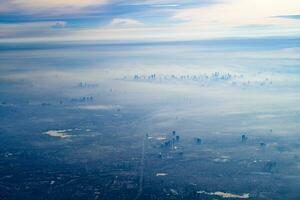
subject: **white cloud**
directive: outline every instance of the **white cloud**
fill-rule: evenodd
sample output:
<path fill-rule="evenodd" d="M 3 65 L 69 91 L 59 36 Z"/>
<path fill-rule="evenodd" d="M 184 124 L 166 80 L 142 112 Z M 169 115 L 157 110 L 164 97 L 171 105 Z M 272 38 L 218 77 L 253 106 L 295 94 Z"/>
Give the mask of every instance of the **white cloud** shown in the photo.
<path fill-rule="evenodd" d="M 62 28 L 66 27 L 67 23 L 63 21 L 59 21 L 55 23 L 52 27 L 55 28 Z"/>
<path fill-rule="evenodd" d="M 181 9 L 182 8 L 174 9 L 174 14 L 170 17 L 171 23 L 162 25 L 158 23 L 155 25 L 147 23 L 145 24 L 133 18 L 113 18 L 107 26 L 86 28 L 67 28 L 63 22 L 27 23 L 14 25 L 8 24 L 0 25 L 0 42 L 11 42 L 72 41 L 129 41 L 134 40 L 139 41 L 182 40 L 207 39 L 229 37 L 250 37 L 273 36 L 296 36 L 300 34 L 300 25 L 299 20 L 293 19 L 279 18 L 274 16 L 287 15 L 295 15 L 300 13 L 300 1 L 290 0 L 223 0 L 222 2 L 201 7 Z M 42 2 L 35 0 L 12 0 L 17 6 L 36 11 L 42 9 L 52 9 L 56 12 L 73 12 L 77 13 L 84 12 L 85 6 L 104 4 L 113 0 L 102 0 L 98 1 L 94 0 L 52 0 L 46 0 Z M 162 0 L 152 1 L 142 1 L 139 3 L 150 3 L 154 5 L 164 5 Z M 171 3 L 167 0 L 165 4 Z M 136 0 L 131 3 L 138 3 Z M 60 27 L 60 30 L 54 29 Z"/>
<path fill-rule="evenodd" d="M 114 18 L 109 25 L 111 27 L 119 27 L 117 28 L 126 27 L 134 27 L 143 25 L 144 24 L 139 21 L 134 19 L 126 18 Z"/>
<path fill-rule="evenodd" d="M 175 41 L 186 40 L 209 39 L 232 37 L 255 37 L 278 36 L 298 36 L 300 33 L 300 25 L 284 25 L 283 27 L 280 25 L 271 28 L 256 30 L 258 29 L 249 29 L 233 30 L 233 26 L 225 26 L 221 25 L 217 26 L 199 26 L 189 23 L 185 23 L 177 25 L 151 27 L 147 26 L 128 26 L 118 27 L 110 26 L 93 28 L 75 29 L 70 28 L 56 29 L 51 28 L 56 24 L 52 24 L 50 28 L 46 27 L 43 29 L 38 30 L 37 28 L 32 29 L 29 27 L 23 26 L 24 30 L 19 30 L 17 33 L 16 29 L 6 30 L 0 30 L 0 42 L 61 42 L 65 41 L 74 42 L 76 41 L 81 42 L 95 41 L 102 42 L 125 42 L 136 41 L 134 42 L 143 41 L 141 42 L 150 41 Z M 3 34 L 4 31 L 7 34 Z"/>
<path fill-rule="evenodd" d="M 42 35 L 52 36 L 55 35 L 59 35 L 59 31 L 53 30 L 56 28 L 62 28 L 66 26 L 66 23 L 62 21 L 48 21 L 46 22 L 33 22 L 27 23 L 7 24 L 0 24 L 0 38 L 18 38 L 39 37 Z"/>
<path fill-rule="evenodd" d="M 66 138 L 71 137 L 71 136 L 67 134 L 67 130 L 50 130 L 42 134 L 45 134 L 53 137 Z"/>
<path fill-rule="evenodd" d="M 83 105 L 85 106 L 81 106 L 77 107 L 80 109 L 89 110 L 108 110 L 119 109 L 122 107 L 118 105 Z"/>
<path fill-rule="evenodd" d="M 42 0 L 44 1 L 38 0 L 10 0 L 12 4 L 22 7 L 30 9 L 38 8 L 43 9 L 55 8 L 64 7 L 74 7 L 72 8 L 79 7 L 84 7 L 92 5 L 101 4 L 102 4 L 107 2 L 107 0 Z"/>
<path fill-rule="evenodd" d="M 289 20 L 276 18 L 273 16 L 284 15 L 300 14 L 300 1 L 290 0 L 228 0 L 224 0 L 223 3 L 213 4 L 207 7 L 203 7 L 186 9 L 180 10 L 172 17 L 176 20 L 182 20 L 190 23 L 194 25 L 211 26 L 232 26 L 249 25 L 253 24 L 257 25 L 266 24 L 283 24 L 298 23 L 294 20 Z"/>
<path fill-rule="evenodd" d="M 89 6 L 103 5 L 104 4 L 108 3 L 108 0 L 4 0 L 1 5 L 0 8 L 0 12 L 20 11 L 24 13 L 33 13 L 46 14 L 50 16 L 58 14 L 61 14 L 76 13 Z M 52 11 L 50 12 L 43 13 L 46 11 Z"/>
<path fill-rule="evenodd" d="M 220 192 L 209 192 L 201 191 L 197 191 L 198 194 L 203 194 L 215 196 L 219 196 L 223 198 L 231 198 L 244 199 L 248 199 L 250 198 L 250 194 L 248 193 L 242 194 L 244 195 L 239 195 L 230 193 Z"/>

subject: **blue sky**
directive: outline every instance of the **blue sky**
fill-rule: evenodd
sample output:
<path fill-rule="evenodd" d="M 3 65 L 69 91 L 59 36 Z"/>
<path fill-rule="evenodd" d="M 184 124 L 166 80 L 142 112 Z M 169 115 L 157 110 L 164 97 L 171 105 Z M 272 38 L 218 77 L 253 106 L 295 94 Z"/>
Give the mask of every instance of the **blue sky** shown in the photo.
<path fill-rule="evenodd" d="M 208 39 L 232 37 L 297 37 L 300 33 L 300 1 L 294 0 L 187 0 L 117 0 L 6 0 L 0 0 L 0 42 L 53 42 L 76 41 L 96 41 L 109 42 L 132 41 L 168 41 L 191 40 Z"/>

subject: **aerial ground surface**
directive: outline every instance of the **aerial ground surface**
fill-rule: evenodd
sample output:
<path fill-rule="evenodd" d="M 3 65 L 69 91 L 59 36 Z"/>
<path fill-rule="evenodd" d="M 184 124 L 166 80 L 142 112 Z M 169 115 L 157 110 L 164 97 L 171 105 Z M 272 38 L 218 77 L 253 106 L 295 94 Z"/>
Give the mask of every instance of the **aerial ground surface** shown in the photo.
<path fill-rule="evenodd" d="M 102 45 L 98 44 L 66 45 L 62 48 L 59 44 L 43 45 L 1 46 L 0 63 L 0 199 L 6 200 L 13 199 L 154 199 L 242 199 L 273 200 L 300 199 L 300 138 L 299 134 L 300 102 L 299 40 L 295 39 L 240 40 L 219 40 L 188 42 L 175 42 L 148 44 L 138 44 Z"/>

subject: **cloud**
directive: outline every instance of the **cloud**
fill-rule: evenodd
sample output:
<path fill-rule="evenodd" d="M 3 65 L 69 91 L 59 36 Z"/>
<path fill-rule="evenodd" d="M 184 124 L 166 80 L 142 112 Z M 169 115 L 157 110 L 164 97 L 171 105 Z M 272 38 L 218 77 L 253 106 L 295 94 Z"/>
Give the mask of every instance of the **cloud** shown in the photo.
<path fill-rule="evenodd" d="M 129 15 L 138 15 L 141 17 L 148 15 L 162 17 L 155 14 L 159 14 L 173 12 L 173 10 L 188 6 L 197 5 L 208 5 L 214 3 L 216 0 L 199 0 L 201 1 L 189 0 L 184 1 L 178 0 L 133 0 L 131 1 L 123 0 L 56 0 L 0 0 L 0 18 L 2 14 L 6 19 L 5 13 L 14 16 L 26 15 L 26 17 L 44 17 L 41 19 L 53 17 L 68 17 L 72 16 L 78 19 L 85 18 L 91 15 L 93 16 L 106 15 L 115 18 L 119 17 L 124 18 L 133 18 Z M 76 14 L 81 13 L 81 16 Z"/>
<path fill-rule="evenodd" d="M 280 36 L 285 36 L 294 37 L 299 35 L 300 26 L 293 25 L 289 26 L 284 26 L 284 30 L 281 26 L 277 26 L 266 28 L 259 27 L 261 28 L 239 28 L 233 29 L 233 27 L 219 26 L 196 26 L 188 24 L 184 24 L 168 26 L 158 26 L 154 27 L 144 26 L 124 26 L 120 27 L 116 26 L 111 26 L 91 28 L 84 28 L 80 29 L 74 28 L 53 28 L 56 23 L 52 23 L 47 26 L 41 24 L 42 29 L 37 28 L 39 27 L 33 24 L 33 30 L 29 25 L 20 26 L 24 29 L 15 28 L 17 29 L 4 29 L 0 31 L 0 42 L 10 43 L 27 42 L 89 42 L 91 41 L 99 43 L 139 42 L 180 41 L 189 40 L 210 39 L 232 37 L 257 37 Z M 4 31 L 6 34 L 2 35 Z"/>
<path fill-rule="evenodd" d="M 50 130 L 48 131 L 43 133 L 43 134 L 48 135 L 53 137 L 66 138 L 70 137 L 72 136 L 67 134 L 67 130 Z"/>
<path fill-rule="evenodd" d="M 80 109 L 89 110 L 110 110 L 119 109 L 122 107 L 118 105 L 83 105 L 85 106 L 81 106 L 77 107 Z"/>
<path fill-rule="evenodd" d="M 29 7 L 48 8 L 67 7 L 83 7 L 98 4 L 102 4 L 108 1 L 106 0 L 42 0 L 44 1 L 36 0 L 14 0 L 15 4 L 17 4 L 21 5 L 25 7 Z"/>
<path fill-rule="evenodd" d="M 12 39 L 19 38 L 36 37 L 40 37 L 44 35 L 48 37 L 61 34 L 61 31 L 55 30 L 56 29 L 60 29 L 66 26 L 66 22 L 58 21 L 48 21 L 46 22 L 37 22 L 25 23 L 21 23 L 13 24 L 15 23 L 7 24 L 0 24 L 0 39 L 3 38 L 14 38 Z"/>
<path fill-rule="evenodd" d="M 128 5 L 147 5 L 157 7 L 176 7 L 190 5 L 205 5 L 217 3 L 216 2 L 215 0 L 196 0 L 198 1 L 192 0 L 184 0 L 186 1 L 178 0 L 131 0 L 130 2 L 128 1 L 123 1 L 123 3 L 125 3 Z"/>
<path fill-rule="evenodd" d="M 75 13 L 90 6 L 104 5 L 104 4 L 108 3 L 108 0 L 2 0 L 0 8 L 0 12 L 4 13 L 7 12 L 18 12 L 30 14 L 42 14 L 51 16 L 59 14 L 60 15 L 62 14 Z"/>
<path fill-rule="evenodd" d="M 300 13 L 299 15 L 286 15 L 276 16 L 274 17 L 279 18 L 292 19 L 298 19 L 299 21 L 300 17 Z"/>
<path fill-rule="evenodd" d="M 59 21 L 55 23 L 56 24 L 51 27 L 55 28 L 65 28 L 67 24 L 68 23 L 61 21 Z"/>
<path fill-rule="evenodd" d="M 28 17 L 32 20 L 30 23 L 12 23 L 0 24 L 0 42 L 14 42 L 79 41 L 151 41 L 164 41 L 206 39 L 230 37 L 295 36 L 300 33 L 300 26 L 298 17 L 277 17 L 280 16 L 299 16 L 300 10 L 300 1 L 290 0 L 225 0 L 207 4 L 207 0 L 195 1 L 197 0 L 188 0 L 184 2 L 177 0 L 172 1 L 154 0 L 129 1 L 119 0 L 46 0 L 42 1 L 32 0 L 4 0 L 0 10 L 21 9 L 21 16 L 14 12 L 13 19 L 21 19 L 26 11 Z M 40 18 L 43 21 L 37 22 L 33 21 Z M 57 15 L 58 18 L 50 18 Z M 80 24 L 84 21 L 84 25 Z M 59 18 L 61 14 L 63 17 Z"/>
<path fill-rule="evenodd" d="M 195 8 L 185 9 L 180 10 L 172 17 L 176 20 L 179 20 L 189 22 L 195 25 L 212 26 L 220 26 L 218 25 L 227 26 L 236 26 L 256 24 L 280 24 L 287 23 L 282 20 L 274 18 L 273 16 L 280 15 L 285 15 L 296 14 L 300 12 L 300 1 L 288 0 L 250 0 L 224 0 L 222 3 L 216 4 L 206 7 Z"/>
<path fill-rule="evenodd" d="M 111 27 L 117 27 L 119 28 L 124 27 L 134 27 L 143 25 L 144 24 L 139 21 L 134 19 L 126 18 L 114 18 L 109 25 Z"/>
<path fill-rule="evenodd" d="M 30 10 L 33 9 L 55 9 L 64 7 L 75 8 L 85 7 L 93 5 L 97 5 L 107 3 L 107 0 L 42 0 L 44 1 L 38 0 L 7 0 L 3 2 L 4 5 L 8 5 L 6 7 L 10 6 L 14 6 Z"/>

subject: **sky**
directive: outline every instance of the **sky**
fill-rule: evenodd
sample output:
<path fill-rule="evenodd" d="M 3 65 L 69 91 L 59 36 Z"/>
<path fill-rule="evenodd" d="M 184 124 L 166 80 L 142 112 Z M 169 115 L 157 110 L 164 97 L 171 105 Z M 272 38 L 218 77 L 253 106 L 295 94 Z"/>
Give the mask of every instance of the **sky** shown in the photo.
<path fill-rule="evenodd" d="M 49 42 L 129 42 L 178 41 L 212 39 L 218 38 L 263 37 L 297 37 L 300 33 L 300 1 L 296 0 L 177 0 L 56 0 L 0 0 L 0 43 Z"/>

